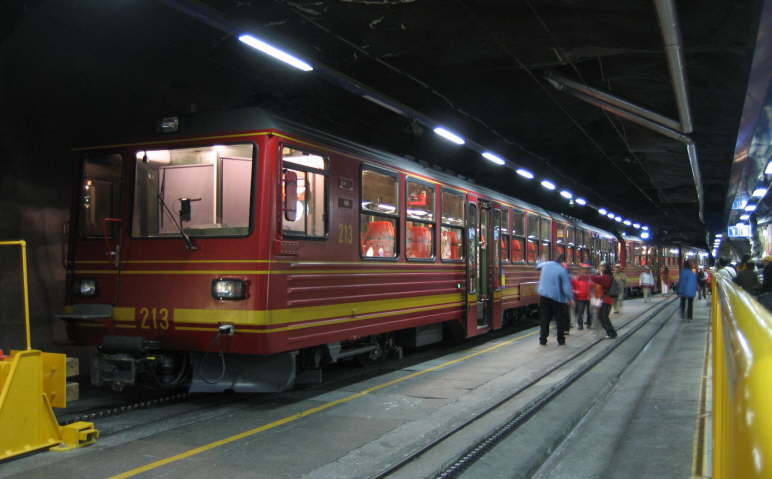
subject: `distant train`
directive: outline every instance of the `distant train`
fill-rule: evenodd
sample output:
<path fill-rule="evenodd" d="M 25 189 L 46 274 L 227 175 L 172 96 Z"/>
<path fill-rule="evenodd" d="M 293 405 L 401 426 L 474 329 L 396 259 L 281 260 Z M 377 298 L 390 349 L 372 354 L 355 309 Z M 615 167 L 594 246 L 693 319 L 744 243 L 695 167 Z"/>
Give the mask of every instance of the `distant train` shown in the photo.
<path fill-rule="evenodd" d="M 99 346 L 91 365 L 92 382 L 118 389 L 144 382 L 165 388 L 189 385 L 192 391 L 279 391 L 291 387 L 297 379 L 319 376 L 321 365 L 349 357 L 377 359 L 408 345 L 414 347 L 440 341 L 446 334 L 467 338 L 493 331 L 537 302 L 537 260 L 564 255 L 574 271 L 579 263 L 624 262 L 627 256 L 635 266 L 670 264 L 671 249 L 648 246 L 638 239 L 615 238 L 614 234 L 388 154 L 270 116 L 260 110 L 248 109 L 228 113 L 167 118 L 159 126 L 160 135 L 149 141 L 77 149 L 80 187 L 74 202 L 68 253 L 68 306 L 63 314 L 69 336 L 77 343 Z"/>

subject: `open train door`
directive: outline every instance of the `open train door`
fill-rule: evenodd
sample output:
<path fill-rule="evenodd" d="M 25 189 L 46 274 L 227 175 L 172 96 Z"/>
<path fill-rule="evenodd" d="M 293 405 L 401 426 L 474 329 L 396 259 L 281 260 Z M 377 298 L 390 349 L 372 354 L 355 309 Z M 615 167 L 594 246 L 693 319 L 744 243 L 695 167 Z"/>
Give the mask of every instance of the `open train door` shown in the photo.
<path fill-rule="evenodd" d="M 467 278 L 466 298 L 467 312 L 466 332 L 468 337 L 474 336 L 488 329 L 491 324 L 493 308 L 493 296 L 494 286 L 492 279 L 493 257 L 492 252 L 495 245 L 493 233 L 493 211 L 489 203 L 469 195 L 467 207 Z"/>

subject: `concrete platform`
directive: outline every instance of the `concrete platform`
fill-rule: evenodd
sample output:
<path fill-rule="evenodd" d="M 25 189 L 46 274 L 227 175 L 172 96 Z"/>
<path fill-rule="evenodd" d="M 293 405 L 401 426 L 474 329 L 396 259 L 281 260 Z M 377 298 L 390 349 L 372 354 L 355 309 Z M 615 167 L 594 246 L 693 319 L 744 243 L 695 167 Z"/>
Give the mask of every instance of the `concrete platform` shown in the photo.
<path fill-rule="evenodd" d="M 107 433 L 95 446 L 65 453 L 43 453 L 0 464 L 0 477 L 50 478 L 71 477 L 168 477 L 209 478 L 217 476 L 267 478 L 361 478 L 373 475 L 518 390 L 538 376 L 593 342 L 592 352 L 601 352 L 614 341 L 598 341 L 598 330 L 572 331 L 565 348 L 557 346 L 552 335 L 549 346 L 539 346 L 536 327 L 512 335 L 471 343 L 443 357 L 416 364 L 408 359 L 383 364 L 384 374 L 336 387 L 324 386 L 274 395 L 252 396 L 242 399 L 192 401 L 133 412 L 96 422 Z M 673 394 L 668 410 L 684 422 L 698 390 L 703 356 L 695 368 L 691 356 L 701 354 L 698 345 L 704 346 L 706 332 L 704 311 L 699 306 L 693 323 L 669 325 L 672 342 L 685 346 L 677 348 L 685 357 L 672 356 L 665 365 L 660 364 L 649 377 L 662 376 L 657 393 L 637 402 L 625 397 L 614 405 L 636 411 L 657 410 L 661 394 Z M 544 381 L 518 395 L 516 399 L 455 439 L 454 444 L 426 456 L 433 461 L 416 464 L 417 469 L 400 471 L 395 477 L 428 477 L 470 444 L 506 419 L 512 412 L 594 357 L 592 353 L 575 359 Z M 628 299 L 623 317 L 616 315 L 611 319 L 617 324 L 636 317 L 652 305 Z M 503 462 L 492 477 L 522 477 L 515 462 Z M 645 435 L 650 424 L 642 417 L 636 420 L 628 414 L 628 423 Z M 691 445 L 690 431 L 694 429 L 696 405 L 691 416 L 691 428 L 683 427 L 677 437 Z M 639 445 L 617 440 L 613 449 L 635 452 Z M 524 449 L 519 449 L 514 456 L 526 454 L 537 443 L 526 436 Z M 617 349 L 609 357 L 624 365 L 629 360 Z M 553 415 L 545 410 L 536 417 L 553 422 Z M 598 389 L 585 385 L 585 394 L 597 396 Z M 581 441 L 592 441 L 597 451 L 603 450 L 591 435 Z M 567 409 L 556 415 L 560 418 L 573 413 Z M 546 468 L 543 477 L 556 477 Z M 611 410 L 600 416 L 622 414 Z M 579 418 L 592 408 L 584 407 Z M 624 467 L 639 467 L 633 461 Z M 635 320 L 620 333 L 635 325 Z M 567 442 L 565 457 L 570 456 Z M 690 372 L 697 377 L 687 380 Z"/>

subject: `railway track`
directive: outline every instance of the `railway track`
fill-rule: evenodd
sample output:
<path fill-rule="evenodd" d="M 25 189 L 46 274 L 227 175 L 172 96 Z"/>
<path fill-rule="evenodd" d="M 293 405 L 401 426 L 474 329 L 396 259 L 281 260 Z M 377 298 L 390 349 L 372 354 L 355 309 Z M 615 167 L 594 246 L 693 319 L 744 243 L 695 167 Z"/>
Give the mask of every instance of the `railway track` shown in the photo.
<path fill-rule="evenodd" d="M 592 369 L 596 363 L 607 356 L 625 342 L 637 331 L 673 304 L 673 300 L 656 304 L 646 311 L 642 320 L 638 317 L 632 318 L 616 328 L 621 330 L 637 321 L 632 328 L 619 335 L 612 345 L 595 358 L 553 385 L 533 400 L 517 411 L 507 422 L 490 432 L 470 446 L 446 467 L 433 476 L 437 479 L 448 479 L 457 477 L 478 459 L 513 432 L 563 391 Z M 382 479 L 400 472 L 409 465 L 417 461 L 423 456 L 460 433 L 480 422 L 483 418 L 496 411 L 538 383 L 548 378 L 565 366 L 590 353 L 595 345 L 605 340 L 605 338 L 598 338 L 568 357 L 526 383 L 509 395 L 443 434 L 384 469 L 368 477 L 368 479 Z M 657 329 L 661 329 L 661 324 Z"/>

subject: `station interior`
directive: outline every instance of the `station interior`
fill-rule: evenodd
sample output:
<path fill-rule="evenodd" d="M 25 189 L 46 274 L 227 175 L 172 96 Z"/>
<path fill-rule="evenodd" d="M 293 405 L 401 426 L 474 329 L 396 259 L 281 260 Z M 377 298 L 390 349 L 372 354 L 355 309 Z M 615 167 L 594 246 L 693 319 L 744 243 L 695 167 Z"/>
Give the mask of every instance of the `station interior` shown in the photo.
<path fill-rule="evenodd" d="M 9 384 L 11 351 L 33 349 L 76 357 L 80 400 L 56 413 L 60 420 L 80 416 L 102 431 L 95 443 L 61 453 L 32 451 L 6 459 L 0 439 L 0 477 L 10 477 L 304 477 L 515 477 L 558 478 L 623 477 L 772 477 L 772 411 L 741 402 L 747 421 L 731 436 L 716 438 L 717 411 L 732 409 L 741 393 L 722 395 L 717 378 L 734 377 L 730 366 L 758 364 L 772 352 L 772 279 L 772 199 L 772 0 L 592 0 L 136 0 L 20 0 L 0 3 L 0 361 L 0 386 Z M 121 269 L 117 237 L 127 237 L 125 284 L 148 288 L 144 298 L 158 298 L 176 286 L 191 336 L 214 324 L 216 339 L 199 339 L 184 375 L 204 375 L 198 393 L 151 394 L 92 385 L 98 343 L 76 339 L 69 329 L 76 269 L 101 262 Z M 565 253 L 573 276 L 620 262 L 629 269 L 624 312 L 610 314 L 624 342 L 605 341 L 598 322 L 566 336 L 568 347 L 560 351 L 553 331 L 545 348 L 539 346 L 538 260 L 553 260 Z M 310 376 L 302 370 L 316 350 L 335 362 L 319 384 L 270 393 L 213 392 L 204 365 L 226 376 L 225 344 L 234 344 L 234 375 L 250 344 L 291 357 L 291 364 L 270 363 L 269 384 L 284 381 L 276 371 L 289 367 L 297 385 Z M 396 318 L 436 307 L 407 297 L 443 281 L 450 290 L 430 297 L 466 313 L 462 328 L 407 322 L 411 331 L 376 326 L 316 344 L 299 329 L 314 307 L 347 314 L 322 326 L 375 317 L 377 301 Z M 218 118 L 260 110 L 313 135 L 285 146 L 289 133 L 248 135 L 251 126 L 201 130 L 190 137 L 225 139 L 185 143 L 185 118 Z M 682 319 L 680 272 L 684 259 L 710 279 L 708 299 L 694 299 L 694 320 Z M 751 267 L 759 285 L 755 292 L 719 279 L 720 258 L 738 271 Z M 348 301 L 333 299 L 334 291 L 354 291 L 354 279 L 401 268 L 408 279 L 373 279 Z M 233 251 L 239 240 L 276 225 L 287 235 Z M 271 343 L 260 322 L 275 309 L 291 320 L 265 319 L 295 349 Z M 241 286 L 252 309 L 215 318 L 235 306 L 221 295 L 238 294 Z M 164 261 L 180 257 L 196 264 L 163 279 Z M 653 303 L 644 298 L 639 273 L 654 272 Z M 93 237 L 100 256 L 79 256 L 78 240 Z M 145 317 L 159 328 L 165 318 L 154 302 Z M 582 256 L 585 233 L 605 251 Z M 670 294 L 659 285 L 665 263 L 673 270 Z M 200 301 L 191 287 L 203 269 L 208 274 Z M 372 153 L 378 168 L 345 162 Z M 107 309 L 116 321 L 124 305 L 117 294 Z M 0 394 L 0 423 L 15 414 Z M 325 241 L 349 247 L 351 255 L 324 250 Z M 221 256 L 236 258 L 219 270 L 206 262 Z M 258 203 L 274 209 L 270 221 L 255 214 Z M 716 454 L 717 445 L 733 444 L 733 459 Z M 268 173 L 275 175 L 276 197 L 267 198 Z M 327 210 L 343 211 L 349 224 L 339 225 Z M 406 281 L 405 299 L 396 298 L 395 281 Z M 501 204 L 503 213 L 482 213 L 488 202 Z M 275 166 L 262 163 L 276 140 Z M 134 211 L 122 219 L 108 218 L 124 206 Z M 516 301 L 506 293 L 522 280 Z M 329 138 L 337 154 L 317 146 Z M 287 283 L 262 284 L 284 273 Z M 109 175 L 130 170 L 131 181 Z M 117 192 L 121 180 L 134 190 Z M 507 429 L 485 443 L 487 433 Z"/>

